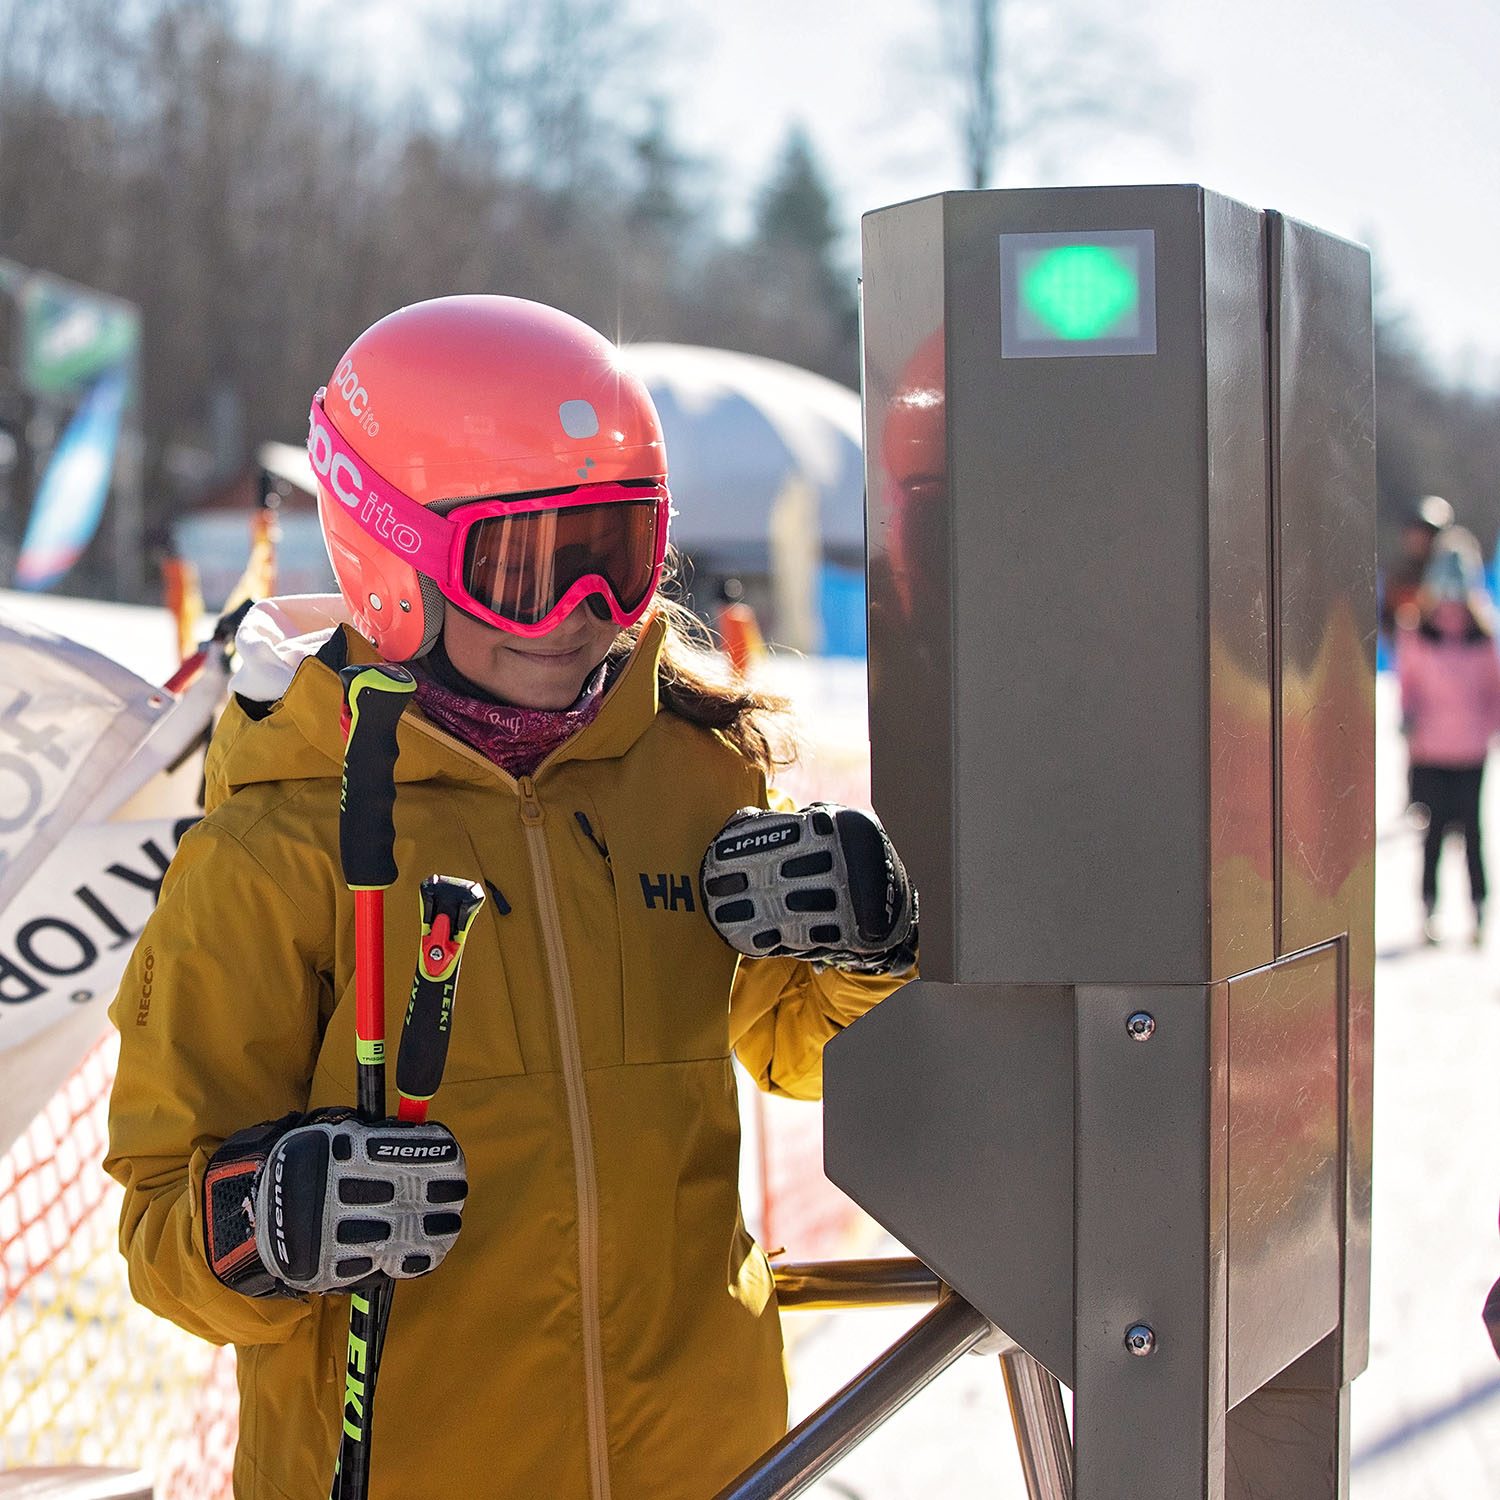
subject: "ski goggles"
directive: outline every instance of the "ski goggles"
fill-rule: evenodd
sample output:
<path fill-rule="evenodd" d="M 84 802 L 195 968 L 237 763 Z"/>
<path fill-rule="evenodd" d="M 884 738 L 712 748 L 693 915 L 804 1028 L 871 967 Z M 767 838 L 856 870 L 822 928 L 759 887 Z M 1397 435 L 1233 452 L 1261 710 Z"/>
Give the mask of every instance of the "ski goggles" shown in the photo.
<path fill-rule="evenodd" d="M 548 634 L 584 600 L 597 597 L 622 629 L 643 617 L 661 576 L 667 540 L 671 500 L 665 484 L 593 483 L 569 491 L 462 502 L 445 516 L 418 502 L 372 470 L 327 419 L 320 389 L 311 406 L 308 450 L 314 471 L 331 497 L 366 535 L 432 580 L 447 599 L 484 622 L 524 637 Z"/>

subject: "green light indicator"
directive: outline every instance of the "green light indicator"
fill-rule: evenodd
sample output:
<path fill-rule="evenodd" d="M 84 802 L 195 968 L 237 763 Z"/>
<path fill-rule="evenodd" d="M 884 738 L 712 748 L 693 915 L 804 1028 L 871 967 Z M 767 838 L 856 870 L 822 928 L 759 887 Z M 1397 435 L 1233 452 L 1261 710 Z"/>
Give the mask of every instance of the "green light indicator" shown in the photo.
<path fill-rule="evenodd" d="M 1151 229 L 1099 229 L 1079 231 L 1000 233 L 999 242 L 1001 358 L 1011 359 L 1152 355 L 1157 349 L 1155 232 Z"/>
<path fill-rule="evenodd" d="M 1140 333 L 1140 275 L 1131 249 L 1087 244 L 1073 244 L 1026 255 L 1020 281 L 1021 302 L 1027 311 L 1055 337 L 1070 340 L 1085 340 Z"/>

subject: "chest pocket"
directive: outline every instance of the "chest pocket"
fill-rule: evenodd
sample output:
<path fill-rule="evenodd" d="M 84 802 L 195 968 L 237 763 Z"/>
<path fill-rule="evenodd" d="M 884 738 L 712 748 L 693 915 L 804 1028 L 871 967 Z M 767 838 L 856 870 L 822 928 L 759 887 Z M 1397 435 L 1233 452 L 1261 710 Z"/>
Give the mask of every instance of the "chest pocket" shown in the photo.
<path fill-rule="evenodd" d="M 688 813 L 677 828 L 669 817 L 631 839 L 622 839 L 612 852 L 623 983 L 622 1054 L 627 1065 L 723 1057 L 728 1050 L 728 999 L 737 957 L 717 936 L 703 912 L 698 873 L 703 848 L 722 820 Z M 709 828 L 700 836 L 699 823 Z"/>
<path fill-rule="evenodd" d="M 459 856 L 459 871 L 483 886 L 487 898 L 467 940 L 456 1000 L 447 1076 L 460 1083 L 556 1070 L 555 1054 L 549 1017 L 545 962 L 529 873 L 514 805 L 487 798 L 463 809 L 451 828 L 451 848 L 468 850 L 468 861 Z"/>
<path fill-rule="evenodd" d="M 445 1079 L 457 1083 L 512 1076 L 529 1071 L 540 1071 L 550 1066 L 544 1054 L 528 1061 L 522 1047 L 513 995 L 505 957 L 505 940 L 516 927 L 514 915 L 505 911 L 508 901 L 499 887 L 485 881 L 486 901 L 467 939 L 454 1008 L 452 1038 Z"/>

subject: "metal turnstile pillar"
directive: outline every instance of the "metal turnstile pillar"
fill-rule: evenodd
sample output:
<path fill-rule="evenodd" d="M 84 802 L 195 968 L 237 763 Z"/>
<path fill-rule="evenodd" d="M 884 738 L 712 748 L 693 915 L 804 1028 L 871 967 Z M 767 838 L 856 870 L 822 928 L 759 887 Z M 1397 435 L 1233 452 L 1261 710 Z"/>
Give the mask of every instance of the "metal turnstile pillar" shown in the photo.
<path fill-rule="evenodd" d="M 1347 1490 L 1348 1386 L 1367 1358 L 1373 930 L 1374 447 L 1369 257 L 1359 246 L 1192 186 L 945 194 L 866 216 L 863 275 L 873 796 L 922 893 L 921 976 L 833 1040 L 825 1058 L 828 1174 L 960 1294 L 1074 1393 L 1074 1482 L 1079 1500 L 1340 1500 Z"/>

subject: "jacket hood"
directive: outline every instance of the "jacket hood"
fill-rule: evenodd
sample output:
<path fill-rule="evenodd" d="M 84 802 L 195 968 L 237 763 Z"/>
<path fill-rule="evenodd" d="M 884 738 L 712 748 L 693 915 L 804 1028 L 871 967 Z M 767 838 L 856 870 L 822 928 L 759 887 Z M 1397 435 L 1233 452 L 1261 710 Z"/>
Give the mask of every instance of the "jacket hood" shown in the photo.
<path fill-rule="evenodd" d="M 238 787 L 263 782 L 334 778 L 341 776 L 343 751 L 341 666 L 378 661 L 374 648 L 350 627 L 339 595 L 283 597 L 262 602 L 248 612 L 235 639 L 240 663 L 230 683 L 233 695 L 210 744 L 205 770 L 206 806 L 210 811 Z M 597 718 L 551 754 L 537 772 L 539 781 L 556 764 L 569 760 L 614 758 L 625 754 L 651 723 L 659 707 L 657 666 L 665 634 L 665 621 L 651 618 L 630 658 L 611 683 Z M 397 732 L 396 782 L 448 779 L 461 782 L 512 781 L 498 766 L 429 721 L 413 703 L 403 715 Z"/>
<path fill-rule="evenodd" d="M 341 594 L 287 596 L 258 602 L 247 612 L 235 635 L 236 666 L 229 685 L 236 696 L 260 704 L 273 704 L 288 690 L 298 667 L 307 657 L 314 656 L 349 618 Z"/>

